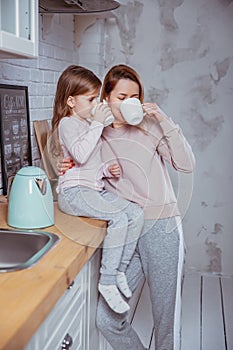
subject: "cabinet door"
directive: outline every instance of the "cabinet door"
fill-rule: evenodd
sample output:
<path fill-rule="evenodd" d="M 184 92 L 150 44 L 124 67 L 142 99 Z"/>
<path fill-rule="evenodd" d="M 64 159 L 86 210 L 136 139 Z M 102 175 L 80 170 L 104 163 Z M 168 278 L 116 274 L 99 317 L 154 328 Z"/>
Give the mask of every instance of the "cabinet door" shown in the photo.
<path fill-rule="evenodd" d="M 36 57 L 38 54 L 38 0 L 0 0 L 0 58 L 15 57 L 21 56 L 24 57 Z"/>
<path fill-rule="evenodd" d="M 75 279 L 72 288 L 68 289 L 57 303 L 54 308 L 32 338 L 24 350 L 62 350 L 62 345 L 67 335 L 71 337 L 72 343 L 71 349 L 78 350 L 82 350 L 86 349 L 82 345 L 84 340 L 83 338 L 85 323 L 85 316 L 86 312 L 85 308 L 86 294 L 87 266 L 85 266 Z"/>
<path fill-rule="evenodd" d="M 100 338 L 99 332 L 96 327 L 96 314 L 98 298 L 99 293 L 98 292 L 98 286 L 100 266 L 101 253 L 101 249 L 98 247 L 94 255 L 91 259 L 88 265 L 88 275 L 87 273 L 88 279 L 87 299 L 86 308 L 86 324 L 85 333 L 86 331 L 85 339 L 86 347 L 82 349 L 88 350 L 99 349 L 99 336 Z"/>

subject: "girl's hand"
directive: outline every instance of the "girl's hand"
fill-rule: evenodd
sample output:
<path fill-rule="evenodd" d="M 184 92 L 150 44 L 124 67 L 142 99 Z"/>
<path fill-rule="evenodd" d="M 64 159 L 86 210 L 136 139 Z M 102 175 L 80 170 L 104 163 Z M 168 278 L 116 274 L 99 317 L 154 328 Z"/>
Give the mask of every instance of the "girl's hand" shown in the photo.
<path fill-rule="evenodd" d="M 93 120 L 99 121 L 100 123 L 104 124 L 104 122 L 108 116 L 109 117 L 112 113 L 112 112 L 108 104 L 104 103 L 101 103 L 96 106 L 95 111 L 93 116 Z"/>
<path fill-rule="evenodd" d="M 59 160 L 57 164 L 57 168 L 58 176 L 64 175 L 66 171 L 70 169 L 75 165 L 73 159 L 71 159 L 63 158 Z"/>
<path fill-rule="evenodd" d="M 150 117 L 154 118 L 156 121 L 160 122 L 168 118 L 166 115 L 159 107 L 156 103 L 144 103 L 143 105 L 143 109 L 146 114 Z"/>
<path fill-rule="evenodd" d="M 108 171 L 115 177 L 119 178 L 121 174 L 120 166 L 117 164 L 113 164 L 108 167 Z"/>

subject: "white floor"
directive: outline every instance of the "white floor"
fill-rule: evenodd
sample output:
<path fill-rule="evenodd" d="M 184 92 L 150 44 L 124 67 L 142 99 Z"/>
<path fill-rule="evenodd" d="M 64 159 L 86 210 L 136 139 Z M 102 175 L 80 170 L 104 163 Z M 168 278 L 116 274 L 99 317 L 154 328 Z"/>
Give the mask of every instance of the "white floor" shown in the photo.
<path fill-rule="evenodd" d="M 183 285 L 182 304 L 182 350 L 233 350 L 233 277 L 221 277 L 206 275 L 202 275 L 198 273 L 190 273 L 186 272 Z M 135 311 L 131 316 L 133 326 L 136 330 L 146 348 L 151 350 L 155 350 L 153 338 L 153 325 L 148 287 L 146 283 L 142 286 L 140 299 Z"/>

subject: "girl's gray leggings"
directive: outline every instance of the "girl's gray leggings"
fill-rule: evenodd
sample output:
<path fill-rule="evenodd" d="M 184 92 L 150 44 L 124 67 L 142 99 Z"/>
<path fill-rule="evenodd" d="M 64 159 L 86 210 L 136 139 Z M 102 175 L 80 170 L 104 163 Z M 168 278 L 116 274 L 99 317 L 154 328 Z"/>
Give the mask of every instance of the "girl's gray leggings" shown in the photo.
<path fill-rule="evenodd" d="M 142 209 L 137 205 L 117 196 L 117 195 L 102 189 L 101 192 L 82 186 L 75 186 L 63 190 L 58 196 L 58 204 L 60 209 L 64 212 L 71 215 L 89 217 L 108 221 L 107 233 L 103 243 L 102 259 L 100 273 L 101 271 L 100 283 L 105 284 L 116 284 L 116 274 L 117 270 L 125 272 L 133 255 L 144 224 L 144 217 Z"/>

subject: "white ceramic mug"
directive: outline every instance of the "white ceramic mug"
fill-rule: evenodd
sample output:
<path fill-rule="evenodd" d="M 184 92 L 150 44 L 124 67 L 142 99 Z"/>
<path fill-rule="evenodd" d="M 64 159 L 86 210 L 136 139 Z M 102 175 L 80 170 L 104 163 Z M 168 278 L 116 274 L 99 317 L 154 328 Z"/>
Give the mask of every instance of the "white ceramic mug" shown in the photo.
<path fill-rule="evenodd" d="M 105 127 L 112 124 L 113 123 L 115 119 L 113 115 L 112 114 L 108 116 L 105 120 L 103 124 L 104 124 L 104 128 Z M 97 106 L 96 104 L 95 108 L 94 106 L 91 112 L 92 116 L 94 116 Z M 104 99 L 103 103 L 105 104 L 107 103 Z"/>
<path fill-rule="evenodd" d="M 120 105 L 120 110 L 123 117 L 128 124 L 133 125 L 137 125 L 141 123 L 143 119 L 144 114 L 143 110 L 142 105 L 139 99 L 135 98 L 127 98 L 129 99 L 125 99 Z"/>

